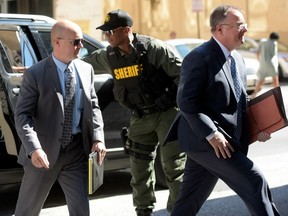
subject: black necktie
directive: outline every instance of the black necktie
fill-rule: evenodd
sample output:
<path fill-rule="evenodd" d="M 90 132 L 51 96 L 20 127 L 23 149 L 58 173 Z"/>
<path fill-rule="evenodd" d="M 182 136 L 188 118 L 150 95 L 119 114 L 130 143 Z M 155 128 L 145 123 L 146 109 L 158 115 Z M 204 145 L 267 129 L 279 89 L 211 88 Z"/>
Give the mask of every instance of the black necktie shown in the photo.
<path fill-rule="evenodd" d="M 233 81 L 234 85 L 235 94 L 237 103 L 237 126 L 236 126 L 234 134 L 236 138 L 237 139 L 239 140 L 241 136 L 242 130 L 242 102 L 241 98 L 242 92 L 242 86 L 240 78 L 239 73 L 237 72 L 235 59 L 230 55 L 229 56 L 231 60 L 231 64 L 230 68 Z"/>
<path fill-rule="evenodd" d="M 71 139 L 72 132 L 73 118 L 73 110 L 75 98 L 75 83 L 74 78 L 72 75 L 72 71 L 67 67 L 65 70 L 65 75 L 66 79 L 65 84 L 65 92 L 64 111 L 64 122 L 62 136 L 62 146 L 65 147 L 70 143 Z"/>

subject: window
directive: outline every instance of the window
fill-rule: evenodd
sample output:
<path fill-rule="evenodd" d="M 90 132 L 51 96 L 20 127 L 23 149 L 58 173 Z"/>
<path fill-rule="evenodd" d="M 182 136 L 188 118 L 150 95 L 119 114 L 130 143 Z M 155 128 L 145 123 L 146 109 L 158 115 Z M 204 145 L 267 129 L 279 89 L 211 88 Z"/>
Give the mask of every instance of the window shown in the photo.
<path fill-rule="evenodd" d="M 50 31 L 44 31 L 40 30 L 42 31 L 33 31 L 32 33 L 38 47 L 41 57 L 41 58 L 45 58 L 46 57 L 52 53 L 53 49 L 50 36 Z M 83 48 L 81 48 L 80 53 L 80 58 L 89 55 L 96 50 L 100 48 L 98 47 L 96 47 L 95 44 L 91 43 L 89 40 L 88 36 L 84 36 L 83 44 Z M 99 44 L 99 46 L 103 47 L 103 45 Z"/>
<path fill-rule="evenodd" d="M 4 66 L 7 73 L 12 73 L 12 72 L 16 73 L 23 72 L 24 68 L 25 67 L 29 67 L 35 63 L 35 61 L 32 54 L 31 55 L 31 50 L 25 41 L 25 39 L 22 34 L 18 31 L 8 30 L 0 30 L 0 34 L 1 48 L 2 48 L 1 52 L 1 56 L 2 60 L 5 65 Z M 3 58 L 7 58 L 5 63 L 3 59 Z M 7 66 L 9 62 L 10 66 Z M 2 56 L 5 54 L 5 57 Z"/>
<path fill-rule="evenodd" d="M 0 42 L 0 55 L 1 59 L 0 60 L 0 64 L 2 64 L 6 72 L 11 73 L 12 73 L 12 68 L 10 64 L 9 59 L 7 57 L 7 53 L 6 55 L 5 49 L 1 41 Z"/>

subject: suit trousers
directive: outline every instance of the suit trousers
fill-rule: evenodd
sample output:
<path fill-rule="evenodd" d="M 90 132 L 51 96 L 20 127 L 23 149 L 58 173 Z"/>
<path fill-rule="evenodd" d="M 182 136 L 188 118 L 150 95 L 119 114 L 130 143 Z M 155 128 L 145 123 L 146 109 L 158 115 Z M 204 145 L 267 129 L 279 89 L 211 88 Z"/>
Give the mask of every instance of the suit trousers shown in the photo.
<path fill-rule="evenodd" d="M 89 206 L 87 178 L 87 162 L 80 136 L 79 138 L 70 143 L 66 148 L 61 150 L 57 161 L 54 167 L 53 167 L 48 170 L 40 169 L 33 167 L 24 167 L 24 174 L 20 188 L 18 200 L 16 205 L 15 216 L 34 216 L 39 215 L 45 201 L 52 187 L 57 179 L 64 193 L 70 216 L 82 216 L 89 215 Z"/>
<path fill-rule="evenodd" d="M 279 214 L 272 200 L 270 190 L 266 181 L 263 175 L 253 162 L 244 154 L 239 151 L 232 153 L 232 157 L 228 159 L 221 158 L 217 158 L 211 147 L 211 151 L 193 152 L 187 152 L 187 158 L 183 180 L 181 186 L 180 193 L 174 206 L 171 216 L 177 216 L 181 215 L 190 216 L 195 216 L 202 206 L 213 190 L 219 178 L 223 180 L 229 187 L 239 195 L 246 205 L 251 215 L 258 216 L 268 216 L 279 215 Z"/>

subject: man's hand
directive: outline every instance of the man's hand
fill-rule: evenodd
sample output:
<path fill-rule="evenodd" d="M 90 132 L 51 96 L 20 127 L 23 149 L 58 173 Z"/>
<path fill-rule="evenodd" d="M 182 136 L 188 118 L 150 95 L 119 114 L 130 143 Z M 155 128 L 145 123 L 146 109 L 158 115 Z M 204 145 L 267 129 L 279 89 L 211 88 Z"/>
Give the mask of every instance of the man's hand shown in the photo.
<path fill-rule="evenodd" d="M 218 131 L 216 131 L 214 136 L 213 138 L 209 140 L 210 145 L 212 146 L 215 152 L 217 157 L 219 158 L 222 156 L 225 160 L 227 157 L 231 158 L 231 151 L 234 152 L 234 148 L 232 146 L 226 139 L 223 134 Z"/>
<path fill-rule="evenodd" d="M 93 143 L 92 147 L 91 152 L 93 152 L 97 151 L 98 153 L 98 164 L 101 165 L 103 161 L 106 154 L 106 148 L 104 144 L 105 143 L 103 143 L 99 141 L 95 141 L 97 142 Z"/>
<path fill-rule="evenodd" d="M 264 132 L 259 132 L 258 137 L 258 141 L 260 142 L 264 142 L 270 139 L 271 137 L 272 136 L 268 133 L 263 131 Z"/>
<path fill-rule="evenodd" d="M 49 167 L 49 163 L 46 153 L 41 149 L 36 149 L 36 150 L 32 152 L 31 159 L 32 164 L 36 167 L 39 168 L 44 168 L 48 169 Z"/>

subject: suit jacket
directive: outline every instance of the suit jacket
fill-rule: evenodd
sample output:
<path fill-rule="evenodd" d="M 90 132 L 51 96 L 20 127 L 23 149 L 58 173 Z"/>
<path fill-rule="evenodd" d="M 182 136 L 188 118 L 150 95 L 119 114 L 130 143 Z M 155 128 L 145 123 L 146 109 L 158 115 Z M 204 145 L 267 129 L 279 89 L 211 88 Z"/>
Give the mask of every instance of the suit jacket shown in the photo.
<path fill-rule="evenodd" d="M 46 153 L 52 169 L 57 160 L 60 150 L 62 133 L 64 118 L 63 95 L 55 64 L 51 55 L 29 68 L 24 74 L 19 96 L 17 100 L 17 104 L 15 110 L 15 119 L 16 129 L 22 143 L 19 155 L 18 162 L 23 165 L 33 166 L 28 156 L 33 151 L 38 148 L 42 148 Z M 80 60 L 74 60 L 76 70 L 77 70 L 83 94 L 83 110 L 81 116 L 80 125 L 82 133 L 83 148 L 87 156 L 91 153 L 91 147 L 94 141 L 98 140 L 104 142 L 103 124 L 102 115 L 98 103 L 98 99 L 95 92 L 93 79 L 94 73 L 92 66 Z"/>
<path fill-rule="evenodd" d="M 244 85 L 242 90 L 244 95 L 242 115 L 242 134 L 240 142 L 234 138 L 234 131 L 237 124 L 237 104 L 234 90 L 234 86 L 229 67 L 230 67 L 225 57 L 223 52 L 217 42 L 212 37 L 210 40 L 192 51 L 185 57 L 182 63 L 180 75 L 180 80 L 178 88 L 177 101 L 180 111 L 168 133 L 166 141 L 170 141 L 178 138 L 182 151 L 198 151 L 207 150 L 207 148 L 212 148 L 205 138 L 217 129 L 224 133 L 229 142 L 233 144 L 235 148 L 246 145 L 245 134 L 246 129 L 246 92 L 244 87 L 246 83 L 245 67 L 243 59 L 238 52 L 233 51 L 233 55 L 240 73 L 241 78 Z"/>

